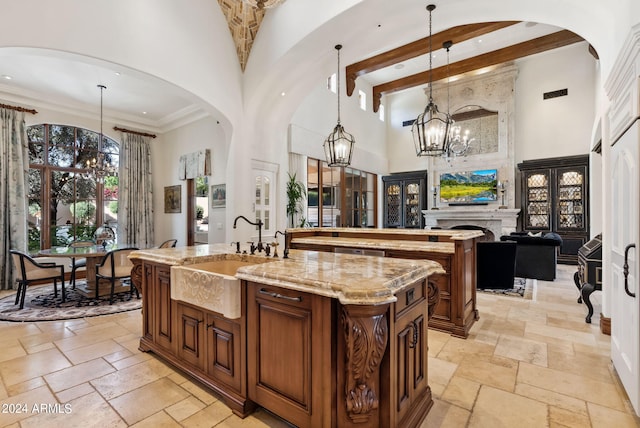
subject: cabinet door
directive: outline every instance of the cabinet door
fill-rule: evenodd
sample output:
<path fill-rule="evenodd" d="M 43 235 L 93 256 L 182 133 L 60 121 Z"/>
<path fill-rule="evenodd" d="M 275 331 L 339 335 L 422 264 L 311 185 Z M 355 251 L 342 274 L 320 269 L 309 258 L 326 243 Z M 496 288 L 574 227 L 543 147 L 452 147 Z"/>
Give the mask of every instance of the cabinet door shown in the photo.
<path fill-rule="evenodd" d="M 407 415 L 416 399 L 427 389 L 427 335 L 426 318 L 420 312 L 419 307 L 417 311 L 412 311 L 412 315 L 419 314 L 415 317 L 404 317 L 398 321 L 399 327 L 395 342 L 397 353 L 397 395 L 396 399 L 397 405 L 397 420 L 402 421 Z"/>
<path fill-rule="evenodd" d="M 187 305 L 180 303 L 176 303 L 177 321 L 177 339 L 178 345 L 177 354 L 179 358 L 195 366 L 200 369 L 204 369 L 204 322 L 205 314 L 203 310 Z"/>
<path fill-rule="evenodd" d="M 524 193 L 523 197 L 525 201 L 524 207 L 524 229 L 529 230 L 538 230 L 542 231 L 551 229 L 551 182 L 551 170 L 540 170 L 538 171 L 526 171 L 524 174 Z"/>
<path fill-rule="evenodd" d="M 392 181 L 390 182 L 385 182 L 384 189 L 384 216 L 385 214 L 384 223 L 384 227 L 402 227 L 403 223 L 403 217 L 402 219 L 403 210 L 402 197 L 403 199 L 402 190 L 402 181 Z"/>
<path fill-rule="evenodd" d="M 403 182 L 404 192 L 404 228 L 422 228 L 422 200 L 421 191 L 423 191 L 424 183 L 420 180 L 407 180 Z"/>
<path fill-rule="evenodd" d="M 227 319 L 211 314 L 207 314 L 207 373 L 216 379 L 233 388 L 237 391 L 241 392 L 242 381 L 241 334 L 241 328 L 239 324 Z"/>
<path fill-rule="evenodd" d="M 331 330 L 330 299 L 304 293 L 249 282 L 247 290 L 247 317 L 248 393 L 249 399 L 298 426 L 327 426 L 332 414 L 330 396 L 331 380 L 330 359 L 331 351 L 330 336 L 325 333 Z"/>
<path fill-rule="evenodd" d="M 166 268 L 158 266 L 155 268 L 156 272 L 153 276 L 155 279 L 153 287 L 155 296 L 154 324 L 153 339 L 155 343 L 174 353 L 173 344 L 173 329 L 172 331 L 173 310 L 171 296 L 170 271 L 168 267 Z"/>
<path fill-rule="evenodd" d="M 555 223 L 557 231 L 580 231 L 585 230 L 585 199 L 586 167 L 574 167 L 572 168 L 558 168 L 556 172 L 556 195 L 557 207 Z"/>

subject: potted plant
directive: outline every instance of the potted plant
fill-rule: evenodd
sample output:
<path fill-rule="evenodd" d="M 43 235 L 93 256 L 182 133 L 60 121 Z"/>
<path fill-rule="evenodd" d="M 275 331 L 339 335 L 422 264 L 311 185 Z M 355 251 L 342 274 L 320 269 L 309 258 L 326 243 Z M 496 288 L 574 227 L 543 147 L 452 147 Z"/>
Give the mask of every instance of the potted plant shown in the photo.
<path fill-rule="evenodd" d="M 294 219 L 295 215 L 303 212 L 303 202 L 306 197 L 307 193 L 305 185 L 296 179 L 296 172 L 292 176 L 289 172 L 286 191 L 287 195 L 287 202 L 286 213 L 290 220 L 290 227 L 295 227 Z"/>

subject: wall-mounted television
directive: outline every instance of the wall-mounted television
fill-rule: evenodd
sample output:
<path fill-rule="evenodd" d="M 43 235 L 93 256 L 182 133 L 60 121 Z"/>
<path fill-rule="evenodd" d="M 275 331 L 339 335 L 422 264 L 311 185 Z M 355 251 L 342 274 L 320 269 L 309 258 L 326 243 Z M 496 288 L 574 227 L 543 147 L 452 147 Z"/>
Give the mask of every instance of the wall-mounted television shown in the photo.
<path fill-rule="evenodd" d="M 489 202 L 497 200 L 497 169 L 486 169 L 484 170 L 465 171 L 452 173 L 442 173 L 440 176 L 440 201 L 451 205 L 460 204 L 486 204 Z"/>

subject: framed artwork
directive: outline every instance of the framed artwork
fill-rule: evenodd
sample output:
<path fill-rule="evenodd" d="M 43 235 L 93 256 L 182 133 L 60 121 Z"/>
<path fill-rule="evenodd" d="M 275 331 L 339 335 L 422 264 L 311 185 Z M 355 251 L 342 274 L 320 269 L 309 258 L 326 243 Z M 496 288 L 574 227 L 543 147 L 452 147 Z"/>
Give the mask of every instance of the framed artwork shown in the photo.
<path fill-rule="evenodd" d="M 226 203 L 226 184 L 220 184 L 216 185 L 211 185 L 211 193 L 212 197 L 211 201 L 211 208 L 220 208 L 225 207 Z"/>
<path fill-rule="evenodd" d="M 176 185 L 174 186 L 168 186 L 164 188 L 164 207 L 165 213 L 181 213 L 181 185 Z"/>

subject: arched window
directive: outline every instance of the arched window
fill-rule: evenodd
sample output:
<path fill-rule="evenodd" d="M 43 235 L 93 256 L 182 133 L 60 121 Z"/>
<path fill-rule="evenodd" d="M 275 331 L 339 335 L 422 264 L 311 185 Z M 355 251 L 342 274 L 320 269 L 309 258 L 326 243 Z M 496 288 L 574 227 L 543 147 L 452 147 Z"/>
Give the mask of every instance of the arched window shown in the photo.
<path fill-rule="evenodd" d="M 29 215 L 28 219 L 29 235 L 29 251 L 34 252 L 42 248 L 67 245 L 75 240 L 92 240 L 97 226 L 107 223 L 117 231 L 118 195 L 118 181 L 117 172 L 110 173 L 103 177 L 95 177 L 89 165 L 97 159 L 101 158 L 116 171 L 119 164 L 119 144 L 106 136 L 100 141 L 100 134 L 90 130 L 64 125 L 41 124 L 28 127 L 27 132 L 29 144 Z"/>

